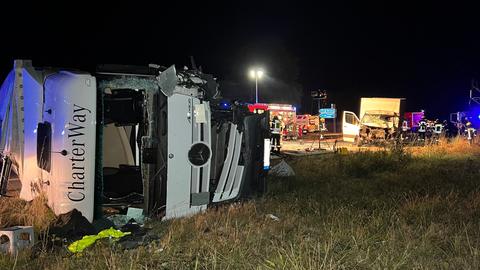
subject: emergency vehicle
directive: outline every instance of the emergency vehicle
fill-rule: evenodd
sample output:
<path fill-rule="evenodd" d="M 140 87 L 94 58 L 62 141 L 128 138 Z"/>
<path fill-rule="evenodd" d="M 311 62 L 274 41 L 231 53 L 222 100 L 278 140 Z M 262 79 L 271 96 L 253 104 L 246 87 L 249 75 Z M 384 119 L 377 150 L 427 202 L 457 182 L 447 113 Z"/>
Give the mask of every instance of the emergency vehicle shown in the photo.
<path fill-rule="evenodd" d="M 306 114 L 302 115 L 297 115 L 296 117 L 296 121 L 297 129 L 301 128 L 304 134 L 309 133 L 318 132 L 320 129 L 319 121 L 319 117 L 314 115 Z"/>
<path fill-rule="evenodd" d="M 297 139 L 298 134 L 297 131 L 297 124 L 296 109 L 293 105 L 287 104 L 275 104 L 258 103 L 254 104 L 249 104 L 248 107 L 251 112 L 255 112 L 259 113 L 268 110 L 270 115 L 270 122 L 274 116 L 278 117 L 282 124 L 282 137 L 285 139 Z"/>
<path fill-rule="evenodd" d="M 424 117 L 425 113 L 423 112 L 405 112 L 404 115 L 404 120 L 408 121 L 407 122 L 408 127 L 412 132 L 416 132 L 418 129 L 420 120 Z"/>

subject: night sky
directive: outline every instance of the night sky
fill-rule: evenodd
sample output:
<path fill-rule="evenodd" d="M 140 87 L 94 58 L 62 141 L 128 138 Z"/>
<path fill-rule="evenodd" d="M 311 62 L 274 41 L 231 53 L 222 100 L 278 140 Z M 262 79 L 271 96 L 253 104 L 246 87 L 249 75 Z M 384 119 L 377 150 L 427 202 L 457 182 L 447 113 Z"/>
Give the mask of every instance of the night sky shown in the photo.
<path fill-rule="evenodd" d="M 225 96 L 251 101 L 254 95 L 254 84 L 247 76 L 249 67 L 256 65 L 263 67 L 268 76 L 259 83 L 260 100 L 264 102 L 287 102 L 296 104 L 302 112 L 312 112 L 312 102 L 309 96 L 311 90 L 324 89 L 328 91 L 330 102 L 336 103 L 340 110 L 358 111 L 359 98 L 363 96 L 407 97 L 407 109 L 415 111 L 425 109 L 429 117 L 446 117 L 450 112 L 465 109 L 472 78 L 480 78 L 480 20 L 478 7 L 451 0 L 449 5 L 438 2 L 406 5 L 403 0 L 401 5 L 388 1 L 378 3 L 358 1 L 354 4 L 337 1 L 317 1 L 308 5 L 299 1 L 281 2 L 229 2 L 219 3 L 200 1 L 193 5 L 186 1 L 159 1 L 155 4 L 138 1 L 114 2 L 110 5 L 77 1 L 64 1 L 60 4 L 37 2 L 34 6 L 25 1 L 2 6 L 0 17 L 2 33 L 0 49 L 0 75 L 5 78 L 15 58 L 30 58 L 39 66 L 60 66 L 94 71 L 96 64 L 108 63 L 144 65 L 154 63 L 167 66 L 173 64 L 180 68 L 189 64 L 189 56 L 194 55 L 197 65 L 202 66 L 204 72 L 213 74 L 218 78 Z"/>

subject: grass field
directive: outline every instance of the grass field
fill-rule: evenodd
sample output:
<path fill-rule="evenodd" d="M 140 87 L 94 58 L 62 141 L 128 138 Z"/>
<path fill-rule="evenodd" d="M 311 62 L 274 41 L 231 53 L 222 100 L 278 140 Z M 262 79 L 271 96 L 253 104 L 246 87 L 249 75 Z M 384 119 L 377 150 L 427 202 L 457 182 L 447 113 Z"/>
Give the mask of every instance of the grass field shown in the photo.
<path fill-rule="evenodd" d="M 362 152 L 345 155 L 328 155 L 287 160 L 297 173 L 297 177 L 269 179 L 269 192 L 265 197 L 246 202 L 211 210 L 197 216 L 164 223 L 154 222 L 150 224 L 161 239 L 141 248 L 124 251 L 106 242 L 100 243 L 77 257 L 61 251 L 52 252 L 44 251 L 39 253 L 25 252 L 14 258 L 0 255 L 0 269 L 233 269 L 480 269 L 480 150 L 456 141 L 455 143 L 409 151 L 381 152 Z M 46 212 L 41 222 L 17 216 L 18 221 L 36 222 L 40 230 L 49 219 Z M 0 223 L 6 222 L 7 211 L 2 210 L 7 201 L 1 200 Z M 279 220 L 272 219 L 269 214 L 275 215 Z"/>

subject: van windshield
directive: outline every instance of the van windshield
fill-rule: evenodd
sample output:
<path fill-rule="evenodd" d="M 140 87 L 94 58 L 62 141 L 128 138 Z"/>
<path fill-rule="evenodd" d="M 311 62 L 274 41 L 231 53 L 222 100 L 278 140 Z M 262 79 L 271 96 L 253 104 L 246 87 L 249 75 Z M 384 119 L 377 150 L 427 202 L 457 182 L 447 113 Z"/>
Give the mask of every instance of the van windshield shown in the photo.
<path fill-rule="evenodd" d="M 364 124 L 366 124 L 374 126 L 383 128 L 387 128 L 391 125 L 388 124 L 392 121 L 392 116 L 387 115 L 375 114 L 365 114 L 363 117 L 361 122 Z"/>

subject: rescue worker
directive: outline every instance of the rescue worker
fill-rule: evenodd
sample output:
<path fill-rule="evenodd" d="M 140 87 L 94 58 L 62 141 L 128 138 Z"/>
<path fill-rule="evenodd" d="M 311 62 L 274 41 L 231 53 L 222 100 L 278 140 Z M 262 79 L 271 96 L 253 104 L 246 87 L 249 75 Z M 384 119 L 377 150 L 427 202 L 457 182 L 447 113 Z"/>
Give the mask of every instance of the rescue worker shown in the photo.
<path fill-rule="evenodd" d="M 450 129 L 448 123 L 447 119 L 446 121 L 445 119 L 442 123 L 443 127 L 443 133 L 445 137 L 449 137 L 451 136 L 450 133 Z"/>
<path fill-rule="evenodd" d="M 434 122 L 431 120 L 427 120 L 426 133 L 425 132 L 426 138 L 427 139 L 431 140 L 430 139 L 432 138 L 433 134 Z"/>
<path fill-rule="evenodd" d="M 465 118 L 465 128 L 467 129 L 472 127 L 472 124 L 470 120 L 466 117 Z"/>
<path fill-rule="evenodd" d="M 320 118 L 319 124 L 320 134 L 320 139 L 323 139 L 323 134 L 326 130 L 327 131 L 325 122 L 325 118 Z"/>
<path fill-rule="evenodd" d="M 410 129 L 409 124 L 408 126 L 408 122 L 407 120 L 403 120 L 402 125 L 401 131 L 402 129 L 401 136 L 401 140 L 406 140 L 408 137 L 408 132 Z"/>
<path fill-rule="evenodd" d="M 419 122 L 418 132 L 419 136 L 419 140 L 421 141 L 425 141 L 425 136 L 427 129 L 427 121 L 423 115 L 421 119 Z"/>
<path fill-rule="evenodd" d="M 273 152 L 280 152 L 280 147 L 281 149 L 280 142 L 282 129 L 281 127 L 282 123 L 281 122 L 277 116 L 274 116 L 271 122 L 271 128 L 270 128 L 272 136 L 272 140 L 271 147 Z"/>
<path fill-rule="evenodd" d="M 466 136 L 470 144 L 473 142 L 475 135 L 476 137 L 475 130 L 472 125 L 471 121 L 467 118 L 465 118 L 465 130 Z"/>
<path fill-rule="evenodd" d="M 436 119 L 434 123 L 433 130 L 434 139 L 438 142 L 444 130 L 443 124 L 438 120 L 440 119 Z"/>

